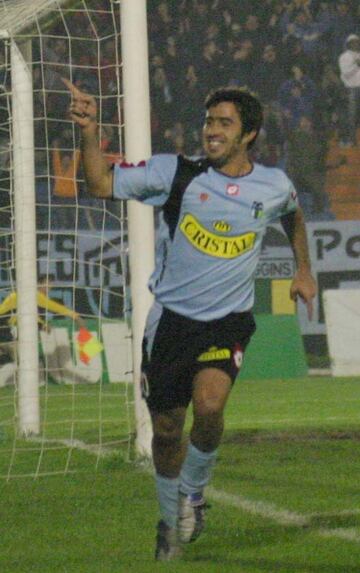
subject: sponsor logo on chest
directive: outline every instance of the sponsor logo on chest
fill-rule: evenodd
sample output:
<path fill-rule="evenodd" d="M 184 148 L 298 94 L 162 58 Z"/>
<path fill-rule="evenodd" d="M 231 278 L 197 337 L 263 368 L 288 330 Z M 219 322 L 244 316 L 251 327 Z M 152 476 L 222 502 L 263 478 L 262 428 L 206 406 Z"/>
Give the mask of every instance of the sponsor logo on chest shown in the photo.
<path fill-rule="evenodd" d="M 199 221 L 192 215 L 187 212 L 180 223 L 180 229 L 186 238 L 197 250 L 214 257 L 228 259 L 232 259 L 240 256 L 254 248 L 256 236 L 256 232 L 250 232 L 239 235 L 231 236 L 227 236 L 213 233 L 201 225 Z M 224 228 L 223 232 L 226 232 Z"/>

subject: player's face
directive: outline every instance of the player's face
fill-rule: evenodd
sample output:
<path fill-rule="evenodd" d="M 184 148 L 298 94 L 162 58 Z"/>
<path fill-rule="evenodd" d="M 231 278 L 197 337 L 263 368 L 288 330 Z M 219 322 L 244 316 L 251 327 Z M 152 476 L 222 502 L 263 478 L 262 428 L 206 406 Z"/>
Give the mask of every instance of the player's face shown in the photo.
<path fill-rule="evenodd" d="M 210 108 L 207 112 L 203 129 L 203 144 L 206 155 L 213 165 L 219 169 L 224 169 L 228 166 L 243 160 L 246 155 L 247 146 L 254 134 L 249 139 L 249 134 L 243 134 L 241 119 L 235 106 L 232 102 L 222 102 L 217 105 Z"/>

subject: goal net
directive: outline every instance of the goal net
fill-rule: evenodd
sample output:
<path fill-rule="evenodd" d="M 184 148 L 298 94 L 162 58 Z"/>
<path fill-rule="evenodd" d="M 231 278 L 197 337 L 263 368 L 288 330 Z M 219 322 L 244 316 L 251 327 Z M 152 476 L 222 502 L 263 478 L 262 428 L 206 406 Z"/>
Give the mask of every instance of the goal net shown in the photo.
<path fill-rule="evenodd" d="M 79 132 L 67 115 L 70 96 L 61 78 L 65 78 L 97 98 L 100 145 L 110 163 L 121 161 L 125 153 L 126 127 L 123 114 L 131 120 L 131 113 L 126 112 L 132 89 L 124 96 L 125 55 L 129 50 L 122 37 L 127 35 L 121 10 L 128 10 L 129 25 L 134 26 L 145 7 L 142 0 L 123 1 L 83 0 L 69 2 L 58 0 L 0 0 L 0 257 L 0 477 L 36 476 L 77 471 L 105 462 L 109 454 L 131 459 L 135 434 L 145 432 L 148 445 L 149 424 L 136 382 L 139 374 L 139 341 L 147 299 L 139 310 L 135 299 L 130 304 L 130 274 L 141 297 L 144 280 L 141 274 L 151 268 L 151 255 L 140 273 L 129 255 L 129 243 L 136 240 L 139 225 L 135 213 L 129 230 L 127 207 L 124 203 L 98 200 L 87 196 L 81 164 Z M 131 141 L 126 149 L 126 160 L 132 160 Z M 140 444 L 139 450 L 146 454 L 149 448 Z M 147 213 L 145 227 L 152 228 Z M 147 245 L 152 248 L 151 230 Z"/>

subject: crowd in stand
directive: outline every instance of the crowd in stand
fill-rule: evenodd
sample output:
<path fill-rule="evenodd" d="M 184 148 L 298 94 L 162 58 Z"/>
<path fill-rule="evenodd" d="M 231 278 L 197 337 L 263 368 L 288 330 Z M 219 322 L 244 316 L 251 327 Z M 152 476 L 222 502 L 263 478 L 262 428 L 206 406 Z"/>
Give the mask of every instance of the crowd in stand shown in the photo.
<path fill-rule="evenodd" d="M 153 0 L 148 3 L 149 49 L 153 152 L 177 152 L 192 155 L 201 154 L 201 133 L 204 98 L 211 89 L 224 85 L 244 86 L 257 94 L 264 107 L 264 124 L 254 152 L 255 160 L 270 166 L 278 166 L 286 170 L 292 178 L 308 211 L 317 218 L 330 217 L 324 185 L 327 169 L 337 166 L 327 164 L 328 142 L 335 137 L 343 147 L 356 145 L 356 126 L 359 121 L 360 93 L 360 7 L 358 0 L 180 0 Z M 109 127 L 119 124 L 118 91 L 116 68 L 119 64 L 120 50 L 113 38 L 114 24 L 109 14 L 98 12 L 98 21 L 87 19 L 83 12 L 73 14 L 66 30 L 58 26 L 54 33 L 43 37 L 38 45 L 34 45 L 35 61 L 42 61 L 45 65 L 33 67 L 36 154 L 39 198 L 47 202 L 49 169 L 53 183 L 52 191 L 58 201 L 70 206 L 79 195 L 88 200 L 80 187 L 68 181 L 70 172 L 79 173 L 79 156 L 71 152 L 78 147 L 77 134 L 70 122 L 66 123 L 68 99 L 61 77 L 70 77 L 78 87 L 95 95 L 101 92 L 100 116 L 103 125 L 102 144 L 112 157 L 119 149 L 118 129 Z M 108 39 L 101 42 L 101 51 L 94 40 L 94 25 L 105 39 L 104 31 L 109 30 Z M 50 163 L 46 151 L 49 147 L 53 150 Z M 77 41 L 77 30 L 81 29 L 82 40 Z M 69 31 L 72 37 L 71 44 L 67 39 Z"/>
<path fill-rule="evenodd" d="M 360 93 L 360 79 L 351 94 L 353 99 L 352 116 L 349 110 L 349 90 L 339 68 L 339 58 L 349 47 L 347 40 L 350 36 L 360 65 L 360 42 L 358 48 L 354 44 L 356 34 L 360 27 L 360 6 L 357 0 L 264 0 L 257 2 L 250 0 L 181 0 L 177 3 L 166 0 L 157 0 L 149 4 L 150 65 L 153 145 L 153 151 L 173 151 L 196 155 L 201 153 L 201 126 L 203 115 L 203 102 L 208 91 L 220 85 L 234 85 L 247 87 L 258 95 L 264 107 L 265 123 L 256 150 L 256 159 L 266 165 L 279 166 L 287 170 L 303 195 L 305 204 L 310 204 L 310 211 L 318 218 L 330 216 L 324 186 L 326 170 L 333 167 L 326 164 L 327 145 L 331 138 L 337 137 L 342 147 L 357 144 L 350 131 L 356 120 L 354 112 L 359 111 Z"/>

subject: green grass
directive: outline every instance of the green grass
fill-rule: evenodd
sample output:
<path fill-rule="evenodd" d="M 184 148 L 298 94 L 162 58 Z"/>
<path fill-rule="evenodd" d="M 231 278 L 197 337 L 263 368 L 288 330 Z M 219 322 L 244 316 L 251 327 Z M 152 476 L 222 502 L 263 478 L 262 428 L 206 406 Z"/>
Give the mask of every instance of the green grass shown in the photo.
<path fill-rule="evenodd" d="M 8 387 L 1 390 L 0 395 L 0 477 L 8 474 L 11 459 L 11 475 L 22 475 L 32 473 L 39 475 L 52 473 L 58 471 L 70 471 L 89 470 L 89 462 L 95 467 L 99 462 L 96 456 L 76 448 L 77 441 L 85 443 L 87 447 L 97 450 L 99 446 L 109 449 L 117 449 L 124 458 L 129 457 L 133 439 L 134 420 L 133 393 L 127 384 L 83 385 L 61 386 L 50 384 L 40 390 L 41 429 L 42 441 L 24 440 L 16 434 L 14 420 L 16 414 L 14 390 Z M 69 441 L 75 441 L 75 447 L 69 448 Z"/>
<path fill-rule="evenodd" d="M 293 381 L 237 381 L 229 403 L 226 419 L 226 430 L 209 493 L 210 507 L 206 531 L 197 542 L 187 547 L 182 561 L 167 564 L 153 562 L 154 534 L 158 513 L 151 473 L 134 464 L 126 462 L 122 453 L 103 459 L 95 474 L 92 453 L 74 451 L 79 472 L 35 479 L 27 478 L 0 481 L 1 516 L 0 521 L 0 572 L 5 573 L 148 573 L 154 572 L 197 573 L 360 573 L 360 455 L 360 379 L 313 378 Z M 94 441 L 99 433 L 92 421 L 96 419 L 96 388 L 84 388 L 75 413 L 83 420 L 77 429 L 78 439 Z M 116 415 L 118 400 L 109 395 L 102 410 L 106 420 L 106 439 L 111 442 L 124 428 L 123 414 Z M 65 420 L 74 405 L 72 390 L 54 387 L 53 406 L 48 415 L 58 421 Z M 0 394 L 0 414 L 5 413 L 4 393 Z M 0 453 L 11 436 L 6 425 L 6 440 L 0 443 Z M 61 436 L 67 435 L 70 428 L 59 423 Z M 53 468 L 59 462 L 63 463 L 54 452 Z M 54 435 L 56 426 L 50 426 Z"/>

